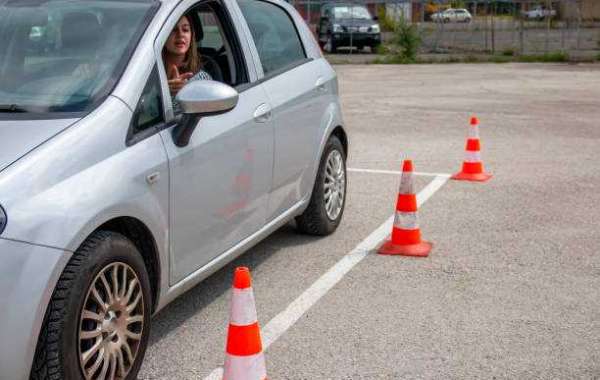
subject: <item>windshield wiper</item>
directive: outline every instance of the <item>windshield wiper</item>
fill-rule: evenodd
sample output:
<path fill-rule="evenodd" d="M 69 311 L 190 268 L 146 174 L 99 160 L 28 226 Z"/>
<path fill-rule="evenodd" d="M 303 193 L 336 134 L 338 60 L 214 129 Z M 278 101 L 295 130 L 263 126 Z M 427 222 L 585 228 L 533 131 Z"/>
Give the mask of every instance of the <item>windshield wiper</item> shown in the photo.
<path fill-rule="evenodd" d="M 24 113 L 28 112 L 28 110 L 16 104 L 0 104 L 0 113 Z"/>

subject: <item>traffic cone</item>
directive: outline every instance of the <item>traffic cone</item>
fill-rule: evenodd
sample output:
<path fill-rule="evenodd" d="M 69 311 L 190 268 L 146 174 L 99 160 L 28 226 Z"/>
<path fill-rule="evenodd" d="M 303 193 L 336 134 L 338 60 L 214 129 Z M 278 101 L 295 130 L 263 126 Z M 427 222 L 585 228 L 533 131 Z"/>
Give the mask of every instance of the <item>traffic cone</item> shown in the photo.
<path fill-rule="evenodd" d="M 484 172 L 482 158 L 481 160 L 479 131 L 479 119 L 472 116 L 470 124 L 466 146 L 465 154 L 465 158 L 463 163 L 461 172 L 460 172 L 450 177 L 454 180 L 477 181 L 482 182 L 486 181 L 492 177 L 492 175 Z"/>
<path fill-rule="evenodd" d="M 249 269 L 245 267 L 237 267 L 234 273 L 233 292 L 227 341 L 223 380 L 266 380 L 266 368 L 256 310 Z"/>
<path fill-rule="evenodd" d="M 405 160 L 403 164 L 403 168 L 396 208 L 394 223 L 391 236 L 391 240 L 386 241 L 379 250 L 380 254 L 425 257 L 431 252 L 432 244 L 425 241 L 421 241 L 421 236 L 418 222 L 417 211 L 417 202 L 413 182 L 413 166 L 411 160 Z"/>

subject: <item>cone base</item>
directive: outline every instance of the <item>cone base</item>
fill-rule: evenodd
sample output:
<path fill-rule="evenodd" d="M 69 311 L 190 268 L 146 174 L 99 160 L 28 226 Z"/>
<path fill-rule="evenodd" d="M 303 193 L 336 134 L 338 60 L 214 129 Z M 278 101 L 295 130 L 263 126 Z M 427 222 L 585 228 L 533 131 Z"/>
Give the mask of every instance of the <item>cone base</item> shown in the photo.
<path fill-rule="evenodd" d="M 460 172 L 456 174 L 455 174 L 450 178 L 453 180 L 474 181 L 480 182 L 484 182 L 488 180 L 492 177 L 492 175 L 487 173 L 470 173 Z"/>
<path fill-rule="evenodd" d="M 378 253 L 384 255 L 396 255 L 416 257 L 427 257 L 432 249 L 432 243 L 424 241 L 416 244 L 405 245 L 401 245 L 393 244 L 391 240 L 387 240 L 379 249 Z"/>

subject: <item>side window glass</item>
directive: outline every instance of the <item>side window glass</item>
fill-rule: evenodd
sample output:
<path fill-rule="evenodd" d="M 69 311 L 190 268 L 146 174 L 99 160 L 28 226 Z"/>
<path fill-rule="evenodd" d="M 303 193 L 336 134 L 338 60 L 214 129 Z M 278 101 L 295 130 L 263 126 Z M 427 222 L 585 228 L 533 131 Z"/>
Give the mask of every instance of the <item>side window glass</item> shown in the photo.
<path fill-rule="evenodd" d="M 132 124 L 134 134 L 143 131 L 160 123 L 164 122 L 160 81 L 156 67 L 154 67 L 138 103 L 133 117 Z"/>
<path fill-rule="evenodd" d="M 285 10 L 273 4 L 257 0 L 240 0 L 238 3 L 247 22 L 259 54 L 264 73 L 267 75 L 272 72 L 286 67 L 305 59 L 306 55 L 301 41 L 293 21 Z"/>
<path fill-rule="evenodd" d="M 216 51 L 220 49 L 224 46 L 224 43 L 215 14 L 211 10 L 207 8 L 208 9 L 200 9 L 198 13 L 202 27 L 203 33 L 203 38 L 201 41 L 201 47 L 214 49 Z"/>

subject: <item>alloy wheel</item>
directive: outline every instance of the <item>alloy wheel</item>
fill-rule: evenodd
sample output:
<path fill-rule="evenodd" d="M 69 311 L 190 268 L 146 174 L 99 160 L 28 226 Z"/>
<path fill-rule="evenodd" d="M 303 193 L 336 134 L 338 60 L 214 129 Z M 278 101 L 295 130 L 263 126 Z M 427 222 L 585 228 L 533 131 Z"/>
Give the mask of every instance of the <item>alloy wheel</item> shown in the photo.
<path fill-rule="evenodd" d="M 342 211 L 345 199 L 345 189 L 346 185 L 345 174 L 345 168 L 342 154 L 337 150 L 333 150 L 329 155 L 326 162 L 324 180 L 324 195 L 325 207 L 327 215 L 330 220 L 336 220 Z"/>
<path fill-rule="evenodd" d="M 144 319 L 145 315 L 143 293 L 139 278 L 133 269 L 127 264 L 120 262 L 115 262 L 104 267 L 94 279 L 87 293 L 80 316 L 78 336 L 78 350 L 81 370 L 86 380 L 124 379 L 130 371 L 138 354 L 144 328 Z"/>

